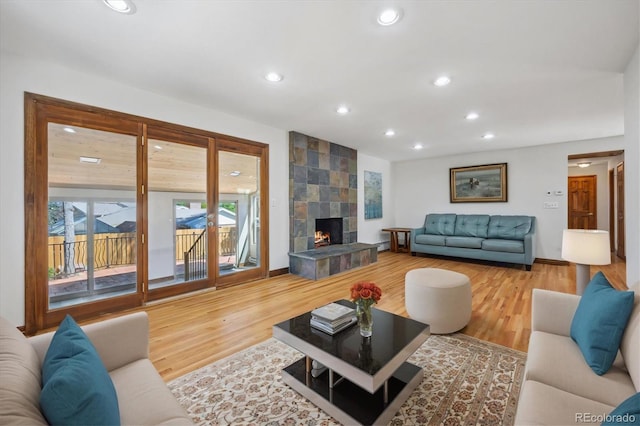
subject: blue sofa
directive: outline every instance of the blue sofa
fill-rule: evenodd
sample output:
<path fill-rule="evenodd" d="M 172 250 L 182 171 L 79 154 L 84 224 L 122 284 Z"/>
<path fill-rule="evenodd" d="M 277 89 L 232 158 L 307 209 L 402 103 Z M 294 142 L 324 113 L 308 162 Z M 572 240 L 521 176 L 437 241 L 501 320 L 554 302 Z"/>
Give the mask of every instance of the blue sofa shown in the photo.
<path fill-rule="evenodd" d="M 529 216 L 478 215 L 450 214 L 427 214 L 423 228 L 412 229 L 410 248 L 412 254 L 421 253 L 512 263 L 525 265 L 527 271 L 531 271 L 531 266 L 535 260 L 535 217 Z"/>

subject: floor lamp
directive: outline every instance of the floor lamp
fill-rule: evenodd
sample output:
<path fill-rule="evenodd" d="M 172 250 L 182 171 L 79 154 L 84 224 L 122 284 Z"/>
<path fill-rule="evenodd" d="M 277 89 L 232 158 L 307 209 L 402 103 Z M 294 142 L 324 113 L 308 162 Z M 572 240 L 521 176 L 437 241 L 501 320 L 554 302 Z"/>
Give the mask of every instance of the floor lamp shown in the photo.
<path fill-rule="evenodd" d="M 581 295 L 590 280 L 590 265 L 607 265 L 611 263 L 610 243 L 608 231 L 596 230 L 567 229 L 563 231 L 562 251 L 561 257 L 565 260 L 576 263 L 576 294 Z"/>

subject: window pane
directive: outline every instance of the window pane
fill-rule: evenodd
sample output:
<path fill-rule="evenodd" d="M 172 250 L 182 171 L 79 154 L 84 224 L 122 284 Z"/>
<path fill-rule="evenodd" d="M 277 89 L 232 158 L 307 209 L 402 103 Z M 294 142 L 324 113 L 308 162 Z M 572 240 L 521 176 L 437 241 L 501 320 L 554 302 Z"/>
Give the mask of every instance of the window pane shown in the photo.
<path fill-rule="evenodd" d="M 55 308 L 131 293 L 136 291 L 136 138 L 132 136 L 79 127 L 48 123 L 48 174 L 49 196 L 48 212 L 49 306 Z"/>
<path fill-rule="evenodd" d="M 207 207 L 206 200 L 207 148 L 150 138 L 148 145 L 148 218 L 149 288 L 153 289 L 207 278 Z"/>
<path fill-rule="evenodd" d="M 232 265 L 229 265 L 230 261 L 224 256 L 224 252 L 220 251 L 220 274 L 224 275 L 229 273 L 258 267 L 261 263 L 260 248 L 260 196 L 259 192 L 260 162 L 258 156 L 219 151 L 219 178 L 220 202 L 221 206 L 233 203 L 236 210 L 233 218 L 235 222 L 232 227 L 225 225 L 228 218 L 224 210 L 220 209 L 218 213 L 218 230 L 219 240 L 223 241 L 227 232 L 233 233 L 235 248 Z"/>

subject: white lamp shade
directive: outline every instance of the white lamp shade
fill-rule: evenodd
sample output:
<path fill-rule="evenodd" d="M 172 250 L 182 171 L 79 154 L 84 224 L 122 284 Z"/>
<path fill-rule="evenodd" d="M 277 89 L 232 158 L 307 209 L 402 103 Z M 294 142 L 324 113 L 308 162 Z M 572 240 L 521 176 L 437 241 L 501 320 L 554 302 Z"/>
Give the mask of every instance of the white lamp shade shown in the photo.
<path fill-rule="evenodd" d="M 592 265 L 606 265 L 611 263 L 609 231 L 597 230 L 567 229 L 563 231 L 562 250 L 561 257 L 565 260 L 579 264 Z"/>

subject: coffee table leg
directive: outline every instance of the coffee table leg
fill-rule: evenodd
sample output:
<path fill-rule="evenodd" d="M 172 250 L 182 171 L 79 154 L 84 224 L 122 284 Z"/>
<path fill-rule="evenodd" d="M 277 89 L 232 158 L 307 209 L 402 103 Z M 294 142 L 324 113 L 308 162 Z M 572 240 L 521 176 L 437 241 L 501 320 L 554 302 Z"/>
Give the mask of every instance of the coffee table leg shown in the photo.
<path fill-rule="evenodd" d="M 345 378 L 341 376 L 338 380 L 334 380 L 334 372 L 332 369 L 328 369 L 329 375 L 329 388 L 332 389 L 340 383 Z"/>
<path fill-rule="evenodd" d="M 383 396 L 383 401 L 385 405 L 388 405 L 388 381 L 387 379 L 384 383 Z"/>

